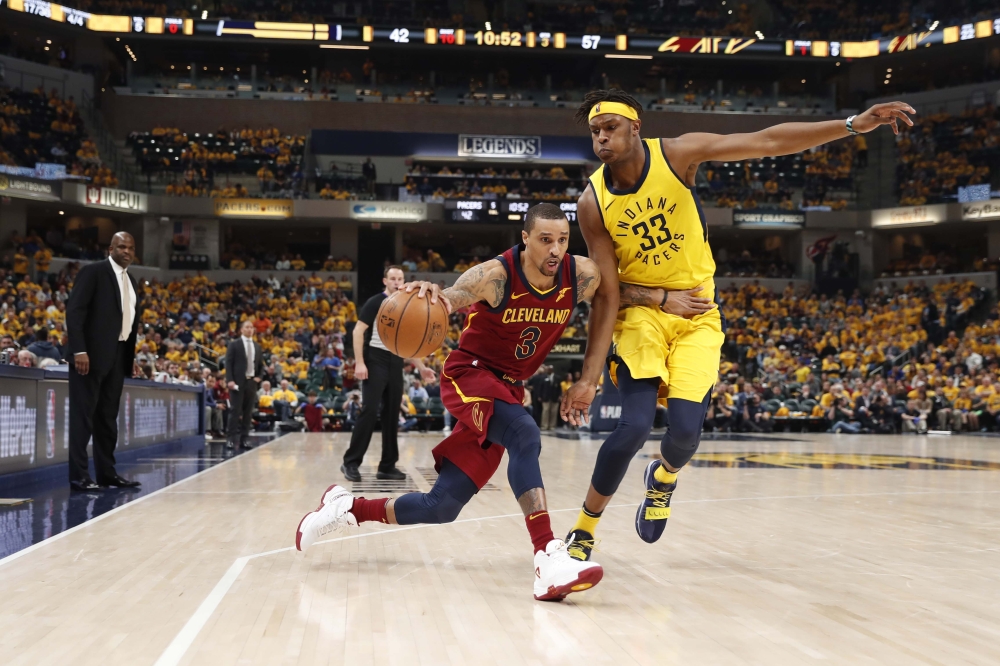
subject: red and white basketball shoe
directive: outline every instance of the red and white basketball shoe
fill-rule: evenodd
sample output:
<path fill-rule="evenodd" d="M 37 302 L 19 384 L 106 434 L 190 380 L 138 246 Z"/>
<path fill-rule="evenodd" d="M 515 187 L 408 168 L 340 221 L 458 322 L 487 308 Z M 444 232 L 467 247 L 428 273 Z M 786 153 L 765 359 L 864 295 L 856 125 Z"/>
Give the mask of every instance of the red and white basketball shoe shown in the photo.
<path fill-rule="evenodd" d="M 582 561 L 572 558 L 568 552 L 566 543 L 557 538 L 548 543 L 545 550 L 536 553 L 534 559 L 535 569 L 534 596 L 536 600 L 559 601 L 572 593 L 587 590 L 598 584 L 603 576 L 603 568 L 593 561 Z"/>
<path fill-rule="evenodd" d="M 321 495 L 321 503 L 316 510 L 305 515 L 298 525 L 296 536 L 296 549 L 303 552 L 322 537 L 337 533 L 349 526 L 357 526 L 357 520 L 350 511 L 353 505 L 354 497 L 350 492 L 338 485 L 332 485 Z"/>

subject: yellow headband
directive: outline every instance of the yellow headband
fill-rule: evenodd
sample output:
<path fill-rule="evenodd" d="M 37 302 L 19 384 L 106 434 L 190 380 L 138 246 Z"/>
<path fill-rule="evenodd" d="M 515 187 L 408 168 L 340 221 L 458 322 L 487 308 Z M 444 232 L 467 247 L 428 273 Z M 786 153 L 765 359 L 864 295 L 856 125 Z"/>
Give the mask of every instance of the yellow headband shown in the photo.
<path fill-rule="evenodd" d="M 618 102 L 599 102 L 591 108 L 588 117 L 588 122 L 598 115 L 609 114 L 615 114 L 620 115 L 630 120 L 638 120 L 638 113 L 634 108 L 626 104 Z"/>

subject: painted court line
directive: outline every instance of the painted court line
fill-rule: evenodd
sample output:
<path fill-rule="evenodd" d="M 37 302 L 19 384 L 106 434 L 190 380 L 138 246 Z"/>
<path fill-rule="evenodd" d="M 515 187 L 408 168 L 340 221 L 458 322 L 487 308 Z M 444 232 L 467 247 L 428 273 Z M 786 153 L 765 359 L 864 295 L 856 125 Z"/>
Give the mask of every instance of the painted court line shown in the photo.
<path fill-rule="evenodd" d="M 6 557 L 0 560 L 0 567 L 10 563 L 49 544 L 67 536 L 77 531 L 88 527 L 125 509 L 136 505 L 148 499 L 158 495 L 212 471 L 220 468 L 232 461 L 237 460 L 259 449 L 278 441 L 282 438 L 277 438 L 255 447 L 249 452 L 236 456 L 209 468 L 201 471 L 149 494 L 128 502 L 107 512 L 61 532 Z"/>
<path fill-rule="evenodd" d="M 157 660 L 153 666 L 177 666 L 250 560 L 295 550 L 294 545 L 239 558 L 235 560 L 217 584 L 199 606 L 195 612 Z M 813 499 L 881 496 L 1000 493 L 1000 489 L 983 491 L 906 491 L 878 493 L 796 495 L 678 500 L 672 504 L 690 504 L 724 502 L 794 499 Z M 331 543 L 384 535 L 404 531 L 507 518 L 522 518 L 522 513 L 516 513 L 458 520 L 443 524 L 418 524 L 371 532 L 367 532 L 316 542 L 314 546 Z M 606 509 L 636 507 L 636 504 L 609 505 Z M 551 510 L 548 513 L 578 511 L 579 507 Z"/>

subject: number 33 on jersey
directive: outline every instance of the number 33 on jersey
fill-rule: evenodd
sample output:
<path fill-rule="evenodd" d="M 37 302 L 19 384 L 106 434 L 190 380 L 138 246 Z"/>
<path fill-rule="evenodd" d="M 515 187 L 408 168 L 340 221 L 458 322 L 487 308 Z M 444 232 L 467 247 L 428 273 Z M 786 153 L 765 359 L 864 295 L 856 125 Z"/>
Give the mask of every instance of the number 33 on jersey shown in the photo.
<path fill-rule="evenodd" d="M 613 187 L 609 169 L 605 164 L 589 177 L 604 224 L 613 240 L 620 270 L 619 278 L 622 282 L 671 290 L 690 289 L 711 281 L 715 273 L 715 265 L 708 242 L 707 227 L 701 205 L 693 188 L 688 188 L 672 170 L 663 151 L 660 139 L 644 139 L 645 164 L 643 173 L 632 189 L 620 190 Z"/>

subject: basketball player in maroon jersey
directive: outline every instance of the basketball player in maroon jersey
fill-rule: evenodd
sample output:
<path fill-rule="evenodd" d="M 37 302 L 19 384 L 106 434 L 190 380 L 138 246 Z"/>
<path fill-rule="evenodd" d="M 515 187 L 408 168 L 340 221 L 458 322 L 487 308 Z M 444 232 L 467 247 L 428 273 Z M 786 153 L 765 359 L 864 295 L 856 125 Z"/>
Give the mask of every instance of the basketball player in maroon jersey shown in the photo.
<path fill-rule="evenodd" d="M 404 288 L 446 303 L 450 311 L 471 306 L 457 348 L 450 354 L 441 374 L 441 399 L 457 422 L 454 431 L 433 450 L 438 477 L 430 493 L 409 493 L 396 498 L 364 499 L 335 484 L 324 493 L 319 508 L 303 517 L 296 534 L 296 548 L 304 551 L 321 537 L 351 525 L 371 521 L 398 525 L 450 523 L 497 470 L 505 449 L 508 454 L 508 480 L 524 515 L 535 553 L 534 595 L 537 600 L 559 600 L 571 593 L 587 589 L 598 583 L 603 575 L 601 566 L 569 557 L 566 544 L 552 534 L 538 459 L 541 445 L 539 428 L 522 405 L 524 394 L 523 381 L 533 375 L 562 334 L 578 301 L 590 301 L 600 286 L 599 270 L 591 259 L 567 254 L 570 231 L 567 219 L 558 207 L 549 203 L 533 206 L 526 215 L 522 237 L 523 244 L 463 273 L 453 287 L 441 290 L 430 282 L 412 282 Z"/>

